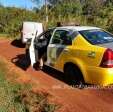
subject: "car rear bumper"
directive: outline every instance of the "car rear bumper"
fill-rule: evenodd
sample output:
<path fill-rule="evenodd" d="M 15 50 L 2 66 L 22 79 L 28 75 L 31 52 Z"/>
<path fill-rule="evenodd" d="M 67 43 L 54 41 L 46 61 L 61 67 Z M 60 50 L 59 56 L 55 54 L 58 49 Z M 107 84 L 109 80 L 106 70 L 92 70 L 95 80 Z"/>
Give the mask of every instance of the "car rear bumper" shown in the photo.
<path fill-rule="evenodd" d="M 106 86 L 110 84 L 113 84 L 113 68 L 108 68 L 94 67 L 87 67 L 87 76 L 86 81 L 87 83 L 96 84 L 104 86 Z"/>

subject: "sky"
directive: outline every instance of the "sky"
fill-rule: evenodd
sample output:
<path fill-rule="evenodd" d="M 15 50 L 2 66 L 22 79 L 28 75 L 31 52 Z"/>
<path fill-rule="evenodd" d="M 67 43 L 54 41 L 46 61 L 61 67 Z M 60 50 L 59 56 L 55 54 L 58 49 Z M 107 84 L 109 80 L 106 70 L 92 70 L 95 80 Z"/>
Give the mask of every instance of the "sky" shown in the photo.
<path fill-rule="evenodd" d="M 13 6 L 22 8 L 26 8 L 30 10 L 34 7 L 37 7 L 35 6 L 39 7 L 44 3 L 44 0 L 40 0 L 40 4 L 39 2 L 38 6 L 34 3 L 33 4 L 32 0 L 0 0 L 0 4 L 4 5 L 5 6 L 11 6 L 9 7 Z"/>

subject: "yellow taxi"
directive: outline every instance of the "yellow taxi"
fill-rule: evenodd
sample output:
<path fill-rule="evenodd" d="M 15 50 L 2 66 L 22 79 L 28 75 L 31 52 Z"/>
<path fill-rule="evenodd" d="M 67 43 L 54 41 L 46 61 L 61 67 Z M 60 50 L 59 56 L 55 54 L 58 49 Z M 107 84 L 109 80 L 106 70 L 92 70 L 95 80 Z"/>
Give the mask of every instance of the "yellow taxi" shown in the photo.
<path fill-rule="evenodd" d="M 97 27 L 83 26 L 67 26 L 63 27 L 57 27 L 46 31 L 34 39 L 33 43 L 34 49 L 35 52 L 37 50 L 36 47 L 35 47 L 39 39 L 43 36 L 43 37 L 48 39 L 48 42 L 46 56 L 47 60 L 45 62 L 46 65 L 51 67 L 62 72 L 64 72 L 64 76 L 65 76 L 72 81 L 74 81 L 78 83 L 83 82 L 93 84 L 103 85 L 105 86 L 113 83 L 113 35 L 110 33 L 102 29 Z M 37 54 L 36 56 L 35 54 L 35 60 L 36 58 Z"/>

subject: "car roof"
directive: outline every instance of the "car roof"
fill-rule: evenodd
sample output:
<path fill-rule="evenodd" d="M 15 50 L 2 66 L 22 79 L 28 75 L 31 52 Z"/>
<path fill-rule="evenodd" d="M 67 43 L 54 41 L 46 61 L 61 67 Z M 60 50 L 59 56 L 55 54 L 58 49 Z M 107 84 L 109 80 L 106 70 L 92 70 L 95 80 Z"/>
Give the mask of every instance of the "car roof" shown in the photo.
<path fill-rule="evenodd" d="M 101 29 L 97 27 L 85 26 L 64 26 L 62 27 L 56 27 L 56 29 L 60 29 L 61 30 L 65 29 L 78 31 L 89 30 L 94 30 L 92 29 L 96 30 L 94 29 Z"/>

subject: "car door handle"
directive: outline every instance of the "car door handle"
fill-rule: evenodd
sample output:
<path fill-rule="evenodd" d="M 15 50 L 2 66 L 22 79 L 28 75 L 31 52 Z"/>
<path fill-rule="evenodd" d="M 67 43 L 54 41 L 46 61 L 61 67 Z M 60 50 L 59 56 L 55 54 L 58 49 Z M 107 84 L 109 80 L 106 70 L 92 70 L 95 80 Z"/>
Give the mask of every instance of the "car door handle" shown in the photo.
<path fill-rule="evenodd" d="M 69 52 L 69 49 L 64 49 L 64 52 Z"/>

